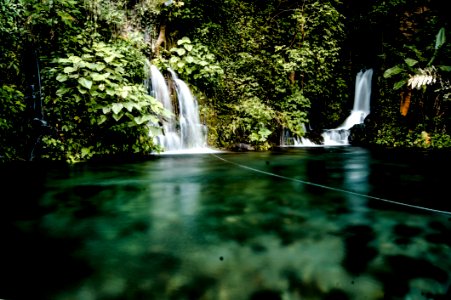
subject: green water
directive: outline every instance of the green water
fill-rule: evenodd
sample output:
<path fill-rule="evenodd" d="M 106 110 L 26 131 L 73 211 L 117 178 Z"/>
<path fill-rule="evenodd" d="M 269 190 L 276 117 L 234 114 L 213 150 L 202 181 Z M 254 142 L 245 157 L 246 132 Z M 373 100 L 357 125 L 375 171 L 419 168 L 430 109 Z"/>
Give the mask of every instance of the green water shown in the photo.
<path fill-rule="evenodd" d="M 231 153 L 157 156 L 147 162 L 83 163 L 68 167 L 33 164 L 4 165 L 0 167 L 2 177 L 0 269 L 0 299 L 78 299 L 82 300 L 107 299 L 434 299 L 451 299 L 451 220 L 449 196 L 449 176 L 442 175 L 451 165 L 448 154 L 376 152 L 354 147 L 289 149 L 259 153 Z"/>

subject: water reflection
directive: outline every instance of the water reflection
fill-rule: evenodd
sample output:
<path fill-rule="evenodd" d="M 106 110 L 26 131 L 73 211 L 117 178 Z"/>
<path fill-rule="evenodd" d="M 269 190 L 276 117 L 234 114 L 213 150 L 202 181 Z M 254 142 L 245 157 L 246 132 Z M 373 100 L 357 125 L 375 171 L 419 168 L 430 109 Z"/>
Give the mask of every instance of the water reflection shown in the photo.
<path fill-rule="evenodd" d="M 77 165 L 69 169 L 31 170 L 42 174 L 38 182 L 30 185 L 39 187 L 39 193 L 27 193 L 28 199 L 19 206 L 2 204 L 1 232 L 5 246 L 0 251 L 0 262 L 4 271 L 0 282 L 0 298 L 18 299 L 310 299 L 446 299 L 450 295 L 451 245 L 451 224 L 449 216 L 379 204 L 363 196 L 385 190 L 378 183 L 386 171 L 400 179 L 397 183 L 413 189 L 425 170 L 409 168 L 409 174 L 403 173 L 406 161 L 398 163 L 384 159 L 367 150 L 357 148 L 335 149 L 288 149 L 281 153 L 258 153 L 220 154 L 221 160 L 212 155 L 162 157 L 139 163 Z M 3 190 L 16 190 L 21 184 L 11 184 L 23 174 L 10 169 Z M 415 201 L 429 204 L 429 198 L 416 197 Z M 395 197 L 398 192 L 390 189 L 384 196 Z"/>
<path fill-rule="evenodd" d="M 352 191 L 362 195 L 366 195 L 370 194 L 369 176 L 370 166 L 369 164 L 370 160 L 370 152 L 366 149 L 358 148 L 344 157 L 343 169 L 344 179 L 343 188 L 346 190 Z M 359 195 L 347 193 L 346 196 L 347 202 L 347 206 L 350 211 L 352 220 L 357 223 L 362 222 L 364 223 L 368 221 L 367 211 L 368 212 L 367 203 L 368 199 Z"/>

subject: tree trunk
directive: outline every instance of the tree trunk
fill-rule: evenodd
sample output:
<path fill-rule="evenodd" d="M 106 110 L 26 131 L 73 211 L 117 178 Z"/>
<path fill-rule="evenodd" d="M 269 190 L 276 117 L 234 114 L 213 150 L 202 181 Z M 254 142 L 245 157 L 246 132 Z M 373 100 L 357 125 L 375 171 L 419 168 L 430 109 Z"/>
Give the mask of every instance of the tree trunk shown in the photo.
<path fill-rule="evenodd" d="M 166 27 L 165 25 L 161 25 L 160 28 L 159 36 L 158 37 L 154 47 L 154 52 L 155 56 L 159 56 L 160 51 L 160 47 L 162 46 L 163 43 L 166 47 L 166 37 L 165 35 Z"/>
<path fill-rule="evenodd" d="M 295 84 L 295 73 L 293 70 L 289 75 L 289 80 L 292 85 Z"/>
<path fill-rule="evenodd" d="M 411 100 L 411 93 L 412 93 L 411 89 L 409 89 L 405 92 L 401 92 L 401 99 L 400 108 L 400 112 L 402 116 L 406 116 L 410 106 Z"/>

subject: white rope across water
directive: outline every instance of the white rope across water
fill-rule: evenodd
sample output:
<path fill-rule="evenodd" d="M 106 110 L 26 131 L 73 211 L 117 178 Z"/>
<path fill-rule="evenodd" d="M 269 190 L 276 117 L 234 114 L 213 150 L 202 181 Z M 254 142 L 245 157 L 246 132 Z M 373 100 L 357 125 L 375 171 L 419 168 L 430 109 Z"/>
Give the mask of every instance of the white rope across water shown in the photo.
<path fill-rule="evenodd" d="M 348 190 L 341 189 L 328 186 L 311 182 L 289 177 L 257 169 L 244 165 L 230 161 L 224 158 L 214 154 L 210 154 L 220 160 L 225 162 L 239 167 L 248 170 L 262 174 L 287 180 L 317 187 L 343 193 L 371 199 L 381 201 L 388 203 L 422 210 L 451 216 L 451 212 L 434 209 L 415 205 L 399 202 L 392 200 L 387 199 L 369 195 L 359 193 Z"/>

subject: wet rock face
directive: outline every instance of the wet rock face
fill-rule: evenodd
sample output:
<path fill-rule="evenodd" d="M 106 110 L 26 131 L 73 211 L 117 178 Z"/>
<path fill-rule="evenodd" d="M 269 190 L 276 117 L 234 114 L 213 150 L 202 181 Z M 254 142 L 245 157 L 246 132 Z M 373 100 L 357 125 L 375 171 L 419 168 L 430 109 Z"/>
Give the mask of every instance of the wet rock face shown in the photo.
<path fill-rule="evenodd" d="M 367 143 L 367 133 L 365 130 L 366 128 L 364 124 L 358 124 L 353 126 L 350 130 L 349 141 L 350 144 L 355 145 L 366 145 Z"/>
<path fill-rule="evenodd" d="M 243 152 L 244 151 L 254 151 L 255 149 L 252 145 L 245 143 L 234 143 L 230 148 L 231 151 Z"/>

